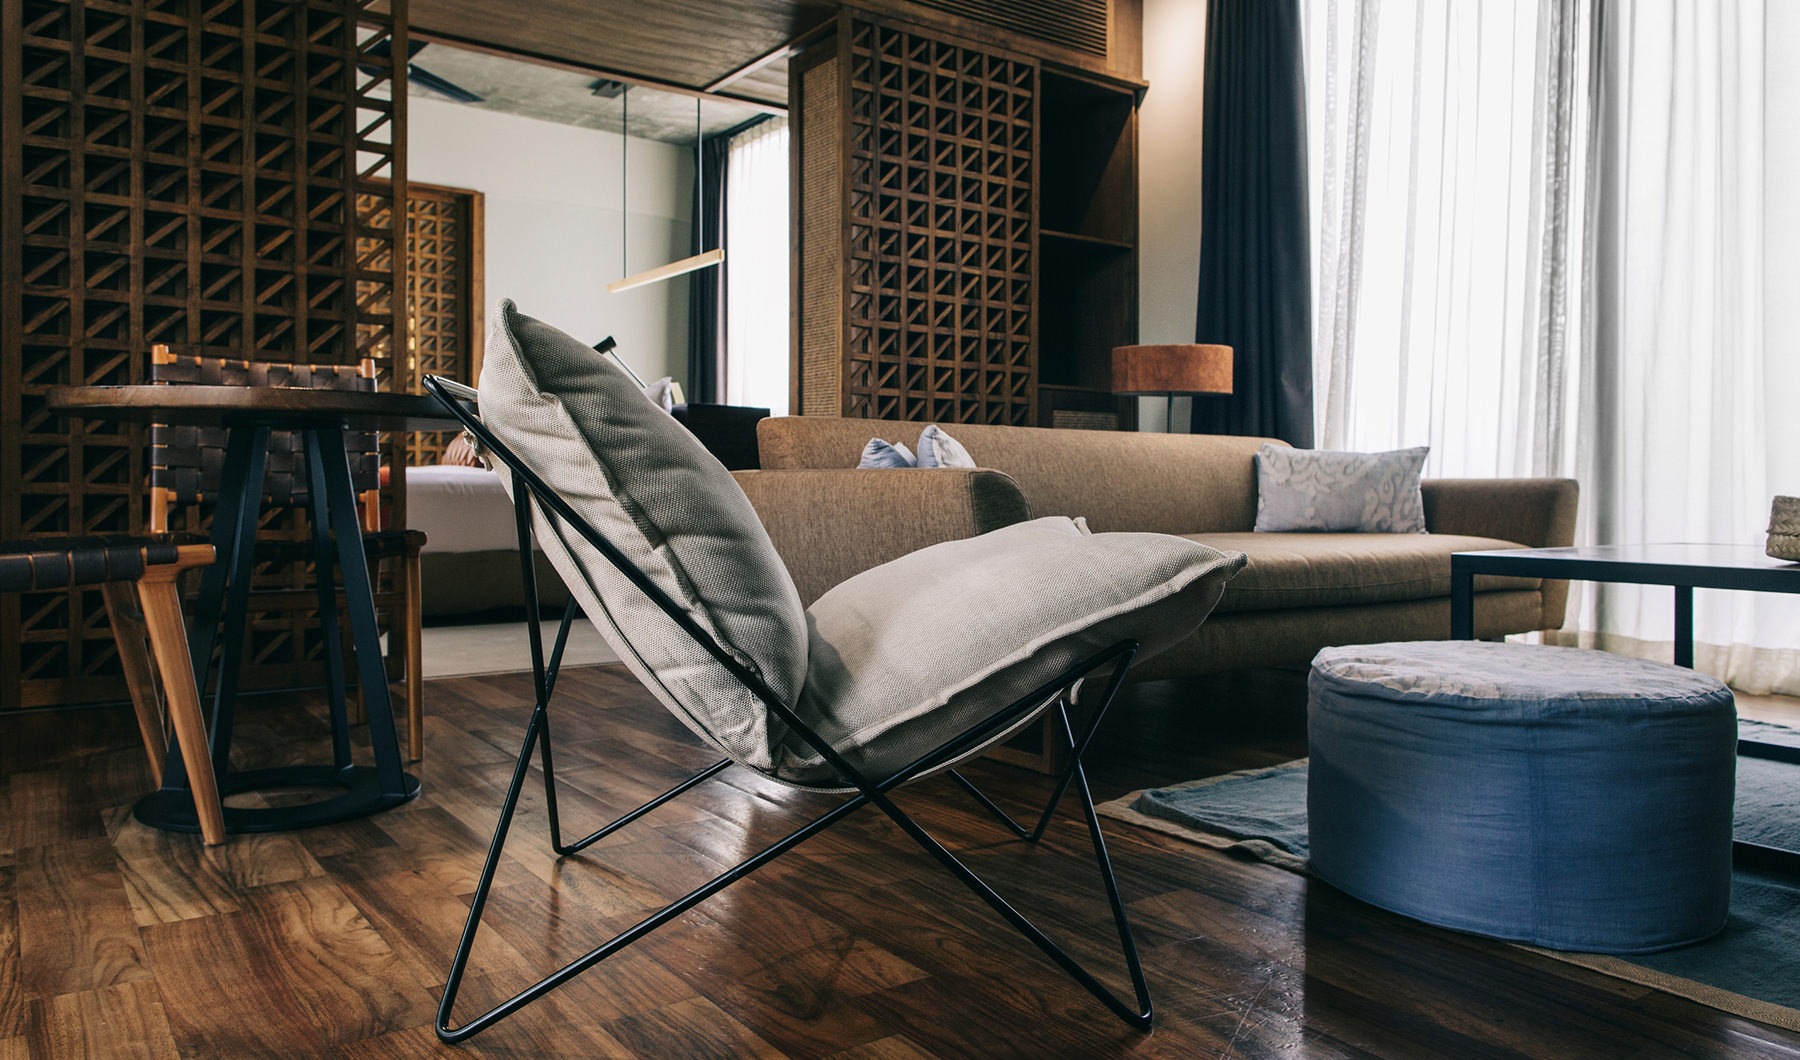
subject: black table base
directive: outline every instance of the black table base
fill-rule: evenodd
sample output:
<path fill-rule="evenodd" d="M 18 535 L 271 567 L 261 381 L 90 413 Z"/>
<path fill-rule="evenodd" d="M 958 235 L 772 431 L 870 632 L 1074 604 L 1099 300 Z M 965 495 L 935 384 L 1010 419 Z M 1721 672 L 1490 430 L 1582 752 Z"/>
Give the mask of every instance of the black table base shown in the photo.
<path fill-rule="evenodd" d="M 1800 594 L 1800 567 L 1771 560 L 1750 550 L 1747 561 L 1742 551 L 1728 546 L 1688 545 L 1528 549 L 1454 553 L 1452 557 L 1451 603 L 1451 639 L 1466 640 L 1474 638 L 1473 580 L 1477 574 L 1669 586 L 1673 589 L 1674 665 L 1693 668 L 1693 590 L 1699 588 Z M 1740 866 L 1800 876 L 1800 851 L 1733 841 L 1733 862 Z M 1752 740 L 1739 740 L 1737 755 L 1800 764 L 1800 748 Z"/>
<path fill-rule="evenodd" d="M 274 807 L 223 807 L 227 832 L 237 834 L 281 831 L 336 823 L 367 816 L 402 804 L 419 795 L 420 783 L 412 774 L 403 774 L 400 791 L 384 791 L 376 768 L 356 765 L 344 770 L 329 766 L 292 766 L 243 771 L 231 774 L 221 788 L 221 798 L 248 792 L 269 792 L 299 788 L 338 788 L 340 793 L 328 798 Z M 133 814 L 142 823 L 164 830 L 193 833 L 200 831 L 191 795 L 185 790 L 162 789 L 138 801 Z"/>
<path fill-rule="evenodd" d="M 269 832 L 320 825 L 361 817 L 402 804 L 419 795 L 419 780 L 403 771 L 360 523 L 344 440 L 345 424 L 314 419 L 290 424 L 263 422 L 232 427 L 211 536 L 219 560 L 205 571 L 190 635 L 193 660 L 203 690 L 216 644 L 221 648 L 209 730 L 211 756 L 221 796 L 288 788 L 338 788 L 339 793 L 324 799 L 287 806 L 224 808 L 227 833 Z M 242 639 L 250 604 L 256 534 L 270 428 L 300 429 L 307 457 L 309 512 L 312 528 L 331 721 L 332 764 L 231 771 L 230 760 Z M 134 806 L 135 818 L 149 826 L 175 831 L 199 830 L 180 750 L 171 739 L 162 788 Z M 349 616 L 358 681 L 367 715 L 373 766 L 353 765 L 346 701 L 346 669 L 338 627 L 338 584 Z"/>

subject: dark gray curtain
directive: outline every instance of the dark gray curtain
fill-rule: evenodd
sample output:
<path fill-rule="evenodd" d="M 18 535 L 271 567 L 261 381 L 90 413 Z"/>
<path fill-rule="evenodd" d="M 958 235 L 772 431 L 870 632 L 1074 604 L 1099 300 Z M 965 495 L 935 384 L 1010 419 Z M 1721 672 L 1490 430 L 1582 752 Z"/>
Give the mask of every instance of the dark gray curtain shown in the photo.
<path fill-rule="evenodd" d="M 1202 217 L 1196 342 L 1230 344 L 1235 350 L 1233 394 L 1194 397 L 1192 423 L 1194 432 L 1272 436 L 1304 448 L 1313 446 L 1311 344 L 1311 307 L 1304 81 L 1299 0 L 1211 0 L 1206 31 L 1203 116 Z"/>
<path fill-rule="evenodd" d="M 693 402 L 716 403 L 722 400 L 725 324 L 725 269 L 729 267 L 729 255 L 723 267 L 702 269 L 690 275 L 689 308 L 688 399 Z M 724 205 L 727 158 L 730 138 L 736 130 L 703 139 L 698 163 L 699 171 L 693 204 L 692 254 L 725 245 Z"/>

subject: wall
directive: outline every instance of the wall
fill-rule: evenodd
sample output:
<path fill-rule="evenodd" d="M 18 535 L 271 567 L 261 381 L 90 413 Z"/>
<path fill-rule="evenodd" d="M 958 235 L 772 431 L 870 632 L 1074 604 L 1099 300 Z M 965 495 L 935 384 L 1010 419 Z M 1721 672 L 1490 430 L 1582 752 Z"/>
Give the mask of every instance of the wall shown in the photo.
<path fill-rule="evenodd" d="M 610 295 L 604 285 L 621 276 L 621 137 L 613 133 L 573 127 L 416 96 L 409 101 L 408 168 L 411 181 L 475 189 L 485 194 L 486 232 L 485 288 L 490 329 L 501 298 L 512 298 L 522 310 L 589 342 L 610 334 L 618 340 L 618 353 L 646 381 L 668 374 L 686 383 L 688 279 L 681 278 Z M 634 138 L 629 142 L 628 270 L 633 273 L 689 255 L 692 151 L 678 146 Z"/>
<path fill-rule="evenodd" d="M 1144 78 L 1150 83 L 1139 113 L 1139 299 L 1140 343 L 1195 342 L 1200 229 L 1201 117 L 1206 3 L 1202 0 L 1144 0 Z M 1168 402 L 1161 397 L 1140 399 L 1140 430 L 1166 431 Z M 1186 424 L 1191 398 L 1175 399 L 1174 422 Z"/>

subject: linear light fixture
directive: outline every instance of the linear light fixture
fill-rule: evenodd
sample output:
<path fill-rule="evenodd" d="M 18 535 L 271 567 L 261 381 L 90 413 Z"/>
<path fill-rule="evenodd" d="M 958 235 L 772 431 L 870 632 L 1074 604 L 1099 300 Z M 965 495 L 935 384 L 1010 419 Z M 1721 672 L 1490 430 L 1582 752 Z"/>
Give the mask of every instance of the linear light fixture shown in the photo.
<path fill-rule="evenodd" d="M 722 248 L 716 248 L 607 283 L 607 290 L 612 294 L 667 279 L 723 262 L 725 254 Z"/>
<path fill-rule="evenodd" d="M 725 260 L 724 248 L 718 247 L 685 258 L 620 278 L 607 284 L 608 293 L 617 293 L 669 279 L 721 263 Z M 621 243 L 622 272 L 627 252 L 628 198 L 629 85 L 620 93 L 622 106 Z M 695 144 L 694 166 L 696 187 L 695 199 L 698 215 L 694 221 L 699 227 L 699 243 L 705 243 L 703 196 L 703 144 L 700 97 L 696 97 Z"/>

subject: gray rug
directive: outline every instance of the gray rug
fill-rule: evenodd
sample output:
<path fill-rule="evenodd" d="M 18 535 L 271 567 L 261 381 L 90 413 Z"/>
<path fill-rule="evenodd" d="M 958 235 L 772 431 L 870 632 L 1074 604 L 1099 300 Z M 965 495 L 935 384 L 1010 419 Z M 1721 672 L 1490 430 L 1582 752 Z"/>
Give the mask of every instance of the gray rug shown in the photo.
<path fill-rule="evenodd" d="M 1624 958 L 1525 948 L 1768 1023 L 1800 1031 L 1800 879 L 1739 868 L 1734 873 L 1730 918 L 1724 930 L 1707 941 L 1673 950 Z M 1102 814 L 1216 848 L 1235 850 L 1296 872 L 1307 871 L 1306 759 L 1269 768 L 1245 771 L 1161 789 L 1136 792 L 1098 808 Z M 1745 757 L 1739 761 L 1735 831 L 1738 839 L 1800 850 L 1800 767 Z M 1739 725 L 1742 737 L 1800 747 L 1800 731 L 1746 720 Z"/>

